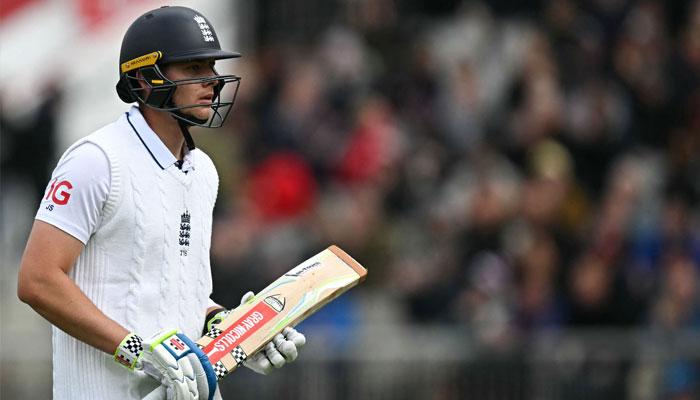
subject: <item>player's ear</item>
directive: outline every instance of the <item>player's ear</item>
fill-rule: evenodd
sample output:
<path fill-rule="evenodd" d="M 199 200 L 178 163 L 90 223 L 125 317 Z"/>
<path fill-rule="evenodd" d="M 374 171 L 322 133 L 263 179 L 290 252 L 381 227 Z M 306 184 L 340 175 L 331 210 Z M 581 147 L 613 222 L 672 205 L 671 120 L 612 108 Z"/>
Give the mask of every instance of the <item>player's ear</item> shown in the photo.
<path fill-rule="evenodd" d="M 142 91 L 142 99 L 148 104 L 157 108 L 162 108 L 169 104 L 176 87 L 172 85 L 167 85 L 163 86 L 164 83 L 171 83 L 165 76 L 164 69 L 167 69 L 167 66 L 157 67 L 159 66 L 147 66 L 137 70 L 136 76 Z"/>
<path fill-rule="evenodd" d="M 137 81 L 141 88 L 148 89 L 148 86 L 146 82 L 145 83 L 145 78 L 142 73 L 141 70 L 136 70 L 136 72 L 135 77 L 138 78 Z"/>

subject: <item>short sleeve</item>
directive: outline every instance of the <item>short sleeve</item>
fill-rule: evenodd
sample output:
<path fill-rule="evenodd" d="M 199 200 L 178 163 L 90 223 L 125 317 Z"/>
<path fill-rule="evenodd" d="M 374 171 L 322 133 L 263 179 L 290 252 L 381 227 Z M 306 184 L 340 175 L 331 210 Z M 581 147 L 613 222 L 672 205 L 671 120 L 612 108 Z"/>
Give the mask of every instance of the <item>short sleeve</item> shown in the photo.
<path fill-rule="evenodd" d="M 98 229 L 102 221 L 103 207 L 109 194 L 111 182 L 111 178 L 109 161 L 105 153 L 96 145 L 88 141 L 70 150 L 61 160 L 53 172 L 36 215 L 37 219 L 53 225 L 71 235 L 85 244 L 93 233 Z"/>

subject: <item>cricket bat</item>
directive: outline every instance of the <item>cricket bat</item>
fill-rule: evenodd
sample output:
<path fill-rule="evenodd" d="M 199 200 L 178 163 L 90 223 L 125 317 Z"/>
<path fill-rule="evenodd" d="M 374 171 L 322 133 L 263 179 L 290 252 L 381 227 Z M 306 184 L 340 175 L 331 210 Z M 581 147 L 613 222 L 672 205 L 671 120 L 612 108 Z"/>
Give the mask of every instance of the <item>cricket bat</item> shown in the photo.
<path fill-rule="evenodd" d="M 367 272 L 365 268 L 337 246 L 332 245 L 284 274 L 261 291 L 252 299 L 236 308 L 214 329 L 195 342 L 207 356 L 219 380 L 236 369 L 248 358 L 264 347 L 274 336 L 288 326 L 294 327 L 310 315 L 365 279 Z M 165 399 L 165 388 L 161 386 L 143 400 Z"/>

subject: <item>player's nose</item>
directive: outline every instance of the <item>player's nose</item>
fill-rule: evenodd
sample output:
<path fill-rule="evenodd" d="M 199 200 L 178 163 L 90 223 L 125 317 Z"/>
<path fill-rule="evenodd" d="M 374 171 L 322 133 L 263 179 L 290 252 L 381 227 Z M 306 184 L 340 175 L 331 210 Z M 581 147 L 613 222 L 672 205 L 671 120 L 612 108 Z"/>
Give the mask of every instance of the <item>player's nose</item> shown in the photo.
<path fill-rule="evenodd" d="M 204 82 L 205 86 L 215 86 L 220 84 L 218 83 L 220 83 L 218 79 L 212 79 Z M 204 76 L 204 78 L 208 78 L 217 77 L 218 75 L 215 70 L 211 69 L 210 69 L 208 73 Z"/>

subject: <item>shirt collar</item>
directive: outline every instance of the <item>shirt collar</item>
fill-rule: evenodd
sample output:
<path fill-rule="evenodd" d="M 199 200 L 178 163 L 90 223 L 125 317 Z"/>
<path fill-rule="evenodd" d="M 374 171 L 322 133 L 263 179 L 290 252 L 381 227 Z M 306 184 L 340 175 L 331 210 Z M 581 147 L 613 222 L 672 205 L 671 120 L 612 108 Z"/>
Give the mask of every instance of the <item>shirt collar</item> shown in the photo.
<path fill-rule="evenodd" d="M 178 159 L 174 156 L 148 124 L 141 113 L 138 107 L 132 106 L 130 110 L 126 115 L 126 118 L 131 127 L 156 163 L 161 169 L 165 169 L 173 167 L 177 168 L 176 163 Z M 184 146 L 184 152 L 185 154 L 181 170 L 184 172 L 194 169 L 195 164 L 194 159 L 194 152 L 190 151 Z"/>

